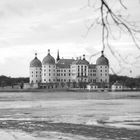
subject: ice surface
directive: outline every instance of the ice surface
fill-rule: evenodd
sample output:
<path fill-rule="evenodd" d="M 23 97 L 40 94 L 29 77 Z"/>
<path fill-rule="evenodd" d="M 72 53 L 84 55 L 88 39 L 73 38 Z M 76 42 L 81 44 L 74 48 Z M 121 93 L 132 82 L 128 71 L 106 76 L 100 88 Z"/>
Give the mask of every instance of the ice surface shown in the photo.
<path fill-rule="evenodd" d="M 6 125 L 6 121 L 10 120 L 21 121 L 46 121 L 52 123 L 60 123 L 79 124 L 95 126 L 110 127 L 133 129 L 140 130 L 140 99 L 128 99 L 130 98 L 125 99 L 119 98 L 115 99 L 116 95 L 120 97 L 120 93 L 112 93 L 108 93 L 103 95 L 103 93 L 70 93 L 59 93 L 54 93 L 0 93 L 0 120 L 2 123 L 2 125 Z M 13 140 L 17 139 L 22 140 L 48 140 L 46 139 L 53 140 L 57 139 L 72 140 L 87 140 L 85 136 L 79 136 L 70 134 L 66 134 L 55 132 L 43 132 L 45 131 L 34 132 L 31 134 L 17 130 L 12 130 L 11 126 L 5 130 L 5 128 L 0 131 L 1 140 Z M 140 93 L 130 93 L 136 96 Z M 128 96 L 127 93 L 124 93 L 124 96 Z M 92 140 L 97 138 L 92 138 Z M 90 140 L 90 137 L 87 138 Z M 35 127 L 34 125 L 31 127 Z"/>

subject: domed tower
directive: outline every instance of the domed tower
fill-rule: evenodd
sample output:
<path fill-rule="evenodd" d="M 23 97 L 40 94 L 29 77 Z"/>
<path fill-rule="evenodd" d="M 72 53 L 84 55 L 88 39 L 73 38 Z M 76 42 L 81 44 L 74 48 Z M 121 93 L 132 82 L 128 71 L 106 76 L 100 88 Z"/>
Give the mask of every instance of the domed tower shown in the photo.
<path fill-rule="evenodd" d="M 56 70 L 55 59 L 51 56 L 50 51 L 49 49 L 48 52 L 47 56 L 43 59 L 42 64 L 42 82 L 45 83 L 52 83 L 56 82 Z"/>
<path fill-rule="evenodd" d="M 42 80 L 42 74 L 41 73 L 42 69 L 42 65 L 41 61 L 37 58 L 37 53 L 35 53 L 35 57 L 30 63 L 30 83 L 40 83 Z"/>
<path fill-rule="evenodd" d="M 98 83 L 102 83 L 103 84 L 104 82 L 104 85 L 108 85 L 109 83 L 109 61 L 108 60 L 104 55 L 103 51 L 100 53 L 102 53 L 100 57 L 97 59 L 96 64 L 96 82 Z"/>

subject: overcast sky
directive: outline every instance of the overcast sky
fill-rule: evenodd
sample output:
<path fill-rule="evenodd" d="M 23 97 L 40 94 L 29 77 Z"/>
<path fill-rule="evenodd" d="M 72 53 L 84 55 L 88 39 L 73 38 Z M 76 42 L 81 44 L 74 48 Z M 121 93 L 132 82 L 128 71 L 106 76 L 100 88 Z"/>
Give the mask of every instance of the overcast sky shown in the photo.
<path fill-rule="evenodd" d="M 75 58 L 84 54 L 85 54 L 88 61 L 89 59 L 91 63 L 95 63 L 100 54 L 95 57 L 90 58 L 90 56 L 95 54 L 102 50 L 101 35 L 101 29 L 99 25 L 91 29 L 87 35 L 87 28 L 95 19 L 99 17 L 99 11 L 92 8 L 87 7 L 88 3 L 87 0 L 1 0 L 0 3 L 0 75 L 5 75 L 14 77 L 29 76 L 29 65 L 30 61 L 34 58 L 34 53 L 37 52 L 38 54 L 38 58 L 42 61 L 43 57 L 47 56 L 47 50 L 50 49 L 52 56 L 56 57 L 58 48 L 60 53 L 60 57 L 69 58 Z M 123 64 L 123 71 L 119 74 L 131 76 L 135 76 L 140 75 L 140 59 L 136 59 L 134 58 L 140 55 L 140 51 L 134 45 L 130 37 L 125 34 L 121 34 L 122 38 L 118 37 L 117 36 L 117 40 L 111 40 L 113 47 L 123 58 L 131 63 L 135 63 L 133 66 L 129 64 Z M 139 24 L 140 14 L 140 5 L 139 0 L 126 0 L 125 3 L 128 9 L 124 11 L 125 15 L 130 14 L 127 18 L 128 20 L 132 20 Z M 115 59 L 106 48 L 105 53 L 106 57 L 110 60 L 110 65 L 114 70 L 116 72 L 120 71 L 119 65 Z M 120 9 L 120 5 L 113 2 L 111 6 L 118 12 Z M 96 5 L 97 8 L 99 3 L 91 3 L 91 5 Z M 114 28 L 114 32 L 119 36 L 119 34 Z M 129 71 L 132 70 L 132 73 Z"/>

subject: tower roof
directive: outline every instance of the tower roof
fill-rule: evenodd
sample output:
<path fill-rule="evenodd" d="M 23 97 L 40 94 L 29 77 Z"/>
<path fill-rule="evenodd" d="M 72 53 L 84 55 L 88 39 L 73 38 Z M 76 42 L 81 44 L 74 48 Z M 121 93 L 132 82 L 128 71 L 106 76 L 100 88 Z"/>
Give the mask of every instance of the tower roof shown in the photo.
<path fill-rule="evenodd" d="M 42 63 L 41 62 L 37 57 L 37 53 L 35 53 L 35 57 L 30 63 L 30 67 L 42 67 Z"/>
<path fill-rule="evenodd" d="M 48 65 L 49 64 L 54 65 L 55 64 L 55 60 L 54 57 L 51 56 L 50 51 L 49 49 L 48 52 L 48 53 L 46 57 L 45 56 L 42 62 L 43 65 Z"/>
<path fill-rule="evenodd" d="M 97 65 L 105 65 L 109 66 L 109 61 L 108 60 L 104 55 L 103 51 L 100 53 L 102 53 L 100 57 L 97 59 L 96 64 Z"/>
<path fill-rule="evenodd" d="M 60 60 L 59 53 L 59 49 L 57 53 L 57 57 L 56 61 L 58 62 Z"/>

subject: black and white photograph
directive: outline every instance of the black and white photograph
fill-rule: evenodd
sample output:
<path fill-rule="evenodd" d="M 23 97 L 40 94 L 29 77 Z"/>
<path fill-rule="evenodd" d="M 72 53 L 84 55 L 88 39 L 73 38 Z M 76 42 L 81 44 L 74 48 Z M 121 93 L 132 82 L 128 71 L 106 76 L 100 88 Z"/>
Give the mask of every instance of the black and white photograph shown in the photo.
<path fill-rule="evenodd" d="M 0 0 L 0 140 L 140 140 L 140 0 Z"/>

